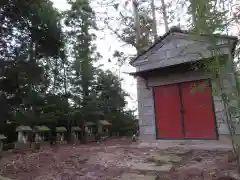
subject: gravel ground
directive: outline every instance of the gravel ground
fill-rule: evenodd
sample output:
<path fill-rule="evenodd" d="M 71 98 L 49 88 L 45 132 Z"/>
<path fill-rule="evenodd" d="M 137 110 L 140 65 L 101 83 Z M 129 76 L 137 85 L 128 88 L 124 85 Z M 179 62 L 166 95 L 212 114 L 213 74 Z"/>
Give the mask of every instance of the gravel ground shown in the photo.
<path fill-rule="evenodd" d="M 229 149 L 225 148 L 221 149 L 207 148 L 192 148 L 188 145 L 180 144 L 173 144 L 164 148 L 162 142 L 160 146 L 148 144 L 140 145 L 136 143 L 131 143 L 130 139 L 123 138 L 121 139 L 113 139 L 101 144 L 93 143 L 85 145 L 80 145 L 76 146 L 66 145 L 62 146 L 57 149 L 53 149 L 48 147 L 37 152 L 30 152 L 14 154 L 1 158 L 0 163 L 0 175 L 19 180 L 90 180 L 105 180 L 120 179 L 125 174 L 147 175 L 151 174 L 155 177 L 159 176 L 161 180 L 180 180 L 191 179 L 195 180 L 200 179 L 208 180 L 213 179 L 223 180 L 222 177 L 226 180 L 230 179 L 229 176 L 239 179 L 237 172 L 236 162 L 232 161 L 229 161 Z M 169 155 L 179 156 L 181 160 L 177 162 L 160 162 L 151 159 L 151 163 L 156 163 L 156 167 L 171 163 L 173 167 L 168 171 L 155 171 L 147 169 L 143 169 L 133 168 L 133 164 L 137 164 L 150 163 L 150 158 L 153 153 L 166 153 Z M 204 144 L 203 146 L 209 147 Z"/>

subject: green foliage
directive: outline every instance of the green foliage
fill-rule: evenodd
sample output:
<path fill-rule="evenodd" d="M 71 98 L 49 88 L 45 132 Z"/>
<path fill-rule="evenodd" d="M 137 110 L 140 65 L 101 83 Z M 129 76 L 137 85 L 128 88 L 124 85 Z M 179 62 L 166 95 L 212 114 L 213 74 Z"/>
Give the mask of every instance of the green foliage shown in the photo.
<path fill-rule="evenodd" d="M 219 8 L 219 2 L 216 0 L 203 0 L 199 1 L 189 0 L 190 1 L 189 10 L 191 17 L 192 15 L 193 23 L 193 31 L 199 34 L 210 34 L 218 32 L 222 32 L 226 28 L 226 24 L 223 23 L 226 22 L 227 17 L 226 16 L 227 11 L 225 9 Z"/>
<path fill-rule="evenodd" d="M 194 29 L 193 29 L 198 36 L 202 34 L 208 34 L 208 42 L 211 46 L 212 57 L 210 62 L 204 62 L 205 69 L 212 74 L 212 77 L 215 77 L 214 81 L 217 94 L 216 95 L 221 98 L 221 101 L 224 108 L 223 111 L 224 115 L 223 119 L 228 129 L 233 149 L 233 152 L 236 158 L 238 167 L 238 171 L 240 172 L 240 158 L 239 149 L 240 147 L 239 142 L 236 141 L 234 137 L 236 132 L 236 127 L 239 126 L 239 118 L 240 100 L 239 96 L 240 91 L 239 86 L 239 79 L 237 76 L 236 67 L 236 63 L 233 62 L 232 54 L 229 54 L 229 56 L 221 56 L 219 53 L 219 48 L 217 44 L 219 38 L 213 34 L 216 33 L 221 33 L 225 31 L 228 31 L 228 27 L 232 20 L 229 16 L 228 12 L 225 8 L 226 3 L 231 5 L 231 1 L 220 1 L 224 5 L 219 7 L 219 1 L 216 0 L 208 0 L 198 1 L 190 0 L 190 11 L 193 19 Z M 237 86 L 226 86 L 226 81 L 231 84 L 235 81 Z M 227 78 L 231 75 L 231 81 Z"/>
<path fill-rule="evenodd" d="M 45 56 L 55 56 L 59 54 L 60 49 L 63 45 L 61 41 L 61 30 L 59 26 L 58 13 L 52 6 L 52 3 L 48 0 L 40 0 L 32 1 L 28 0 L 24 1 L 13 0 L 13 1 L 8 0 L 4 0 L 1 4 L 2 4 L 0 18 L 1 16 L 1 24 L 3 27 L 3 33 L 1 33 L 1 44 L 8 53 L 12 53 L 14 52 L 18 55 L 22 55 L 21 49 L 22 51 L 33 42 L 36 49 L 36 56 L 40 58 L 40 57 Z M 12 40 L 15 40 L 15 45 L 6 43 Z M 10 47 L 15 49 L 12 51 L 7 49 Z"/>
<path fill-rule="evenodd" d="M 125 96 L 127 96 L 127 95 L 121 88 L 121 86 L 119 78 L 110 71 L 105 71 L 107 72 L 101 71 L 100 71 L 98 75 L 97 82 L 96 90 L 98 93 L 98 98 L 102 103 L 101 107 L 102 106 L 105 112 L 104 113 L 116 112 L 117 111 L 122 111 L 126 104 L 125 100 Z"/>
<path fill-rule="evenodd" d="M 123 42 L 125 44 L 130 45 L 135 48 L 137 52 L 140 52 L 146 50 L 153 42 L 153 35 L 154 37 L 152 30 L 153 20 L 151 16 L 151 10 L 149 6 L 148 2 L 140 1 L 139 0 L 138 5 L 140 29 L 140 40 L 138 44 L 136 42 L 136 35 L 135 30 L 134 17 L 132 13 L 128 13 L 124 11 L 120 8 L 120 4 L 113 4 L 114 9 L 115 9 L 118 16 L 116 19 L 119 25 L 115 29 L 114 26 L 109 19 L 111 19 L 112 18 L 108 17 L 104 20 L 105 25 L 115 34 L 117 38 Z M 129 1 L 128 2 L 127 0 L 125 5 L 124 10 L 126 10 L 126 7 Z"/>
<path fill-rule="evenodd" d="M 109 71 L 103 71 L 98 68 L 94 67 L 94 62 L 98 61 L 101 57 L 94 44 L 96 27 L 95 14 L 91 8 L 88 0 L 67 1 L 71 5 L 71 9 L 61 14 L 52 6 L 52 2 L 48 0 L 37 0 L 33 1 L 29 0 L 22 1 L 12 0 L 4 0 L 0 2 L 0 20 L 1 24 L 0 45 L 1 49 L 0 70 L 0 102 L 1 106 L 0 117 L 0 131 L 12 138 L 8 139 L 13 142 L 16 137 L 11 137 L 11 135 L 18 125 L 25 125 L 33 127 L 37 125 L 41 127 L 44 125 L 52 129 L 52 136 L 55 136 L 56 127 L 63 126 L 69 130 L 69 126 L 82 125 L 87 121 L 92 121 L 97 122 L 104 119 L 111 121 L 116 127 L 114 131 L 121 131 L 117 127 L 117 123 L 125 121 L 121 126 L 128 125 L 124 119 L 129 119 L 129 123 L 135 117 L 126 118 L 126 111 L 124 111 L 126 104 L 125 99 L 126 93 L 121 89 L 120 80 L 114 74 Z M 64 22 L 65 30 L 63 33 L 63 28 L 60 22 Z"/>

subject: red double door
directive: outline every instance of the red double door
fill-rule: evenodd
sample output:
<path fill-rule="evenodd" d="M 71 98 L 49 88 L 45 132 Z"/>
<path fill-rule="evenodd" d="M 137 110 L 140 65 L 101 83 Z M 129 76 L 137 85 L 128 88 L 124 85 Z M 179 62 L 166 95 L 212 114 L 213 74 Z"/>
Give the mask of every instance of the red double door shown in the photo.
<path fill-rule="evenodd" d="M 157 134 L 158 138 L 165 139 L 217 139 L 216 130 L 216 126 L 214 116 L 213 103 L 211 91 L 208 80 L 200 80 L 198 81 L 194 81 L 162 86 L 154 88 L 155 114 L 156 118 Z"/>

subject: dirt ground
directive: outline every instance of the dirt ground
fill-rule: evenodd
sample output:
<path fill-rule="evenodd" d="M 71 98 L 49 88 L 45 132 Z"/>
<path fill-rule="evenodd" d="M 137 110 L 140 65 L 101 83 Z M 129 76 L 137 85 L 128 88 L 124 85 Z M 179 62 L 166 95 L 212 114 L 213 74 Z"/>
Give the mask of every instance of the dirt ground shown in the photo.
<path fill-rule="evenodd" d="M 0 161 L 0 175 L 18 180 L 107 180 L 167 180 L 185 180 L 189 179 L 196 180 L 200 179 L 208 180 L 212 179 L 225 180 L 232 179 L 225 177 L 231 177 L 236 179 L 240 179 L 237 173 L 237 169 L 236 162 L 231 160 L 231 156 L 230 147 L 210 142 L 206 143 L 198 142 L 191 142 L 187 143 L 181 142 L 164 143 L 166 142 L 152 143 L 132 143 L 130 139 L 123 138 L 121 139 L 114 139 L 108 140 L 104 143 L 100 144 L 95 143 L 84 145 L 63 145 L 57 149 L 53 149 L 49 147 L 44 148 L 37 152 L 31 152 L 14 154 L 6 157 L 2 157 Z"/>

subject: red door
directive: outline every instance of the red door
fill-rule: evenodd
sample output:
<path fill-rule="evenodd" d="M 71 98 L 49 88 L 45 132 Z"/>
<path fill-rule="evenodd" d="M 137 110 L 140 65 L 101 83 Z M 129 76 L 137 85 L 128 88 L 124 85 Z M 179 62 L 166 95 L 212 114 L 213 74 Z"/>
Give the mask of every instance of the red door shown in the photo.
<path fill-rule="evenodd" d="M 198 139 L 216 139 L 215 123 L 214 118 L 214 113 L 212 104 L 212 100 L 211 89 L 210 89 L 207 81 L 201 80 L 202 81 L 198 81 L 181 83 L 180 88 L 181 86 L 182 102 L 184 110 L 184 124 L 185 138 Z"/>
<path fill-rule="evenodd" d="M 173 84 L 175 85 L 167 85 L 154 88 L 154 94 L 156 122 L 157 129 L 158 135 L 157 133 L 158 138 L 167 139 L 182 139 L 184 138 L 183 133 L 181 116 L 180 109 L 179 85 Z"/>

